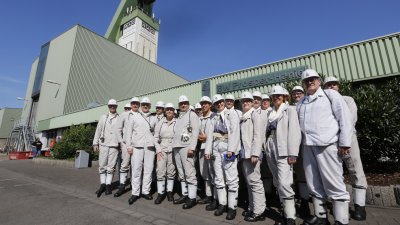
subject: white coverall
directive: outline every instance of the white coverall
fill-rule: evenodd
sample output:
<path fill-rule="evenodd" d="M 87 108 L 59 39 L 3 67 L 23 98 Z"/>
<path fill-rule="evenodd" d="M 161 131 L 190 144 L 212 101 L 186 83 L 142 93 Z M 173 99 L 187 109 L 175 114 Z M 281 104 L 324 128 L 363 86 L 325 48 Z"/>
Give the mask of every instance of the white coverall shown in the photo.
<path fill-rule="evenodd" d="M 207 139 L 205 151 L 205 154 L 215 156 L 214 163 L 215 177 L 214 181 L 218 194 L 218 200 L 220 205 L 229 206 L 227 207 L 236 210 L 237 206 L 239 180 L 237 166 L 238 159 L 236 157 L 240 148 L 240 130 L 239 119 L 235 112 L 230 111 L 225 108 L 222 112 L 218 113 L 211 118 L 211 128 L 207 134 Z M 229 151 L 235 154 L 234 160 L 230 161 L 225 159 L 226 155 L 228 151 Z M 229 192 L 227 196 L 226 190 Z"/>
<path fill-rule="evenodd" d="M 136 112 L 131 116 L 129 128 L 127 130 L 127 147 L 133 149 L 133 153 L 131 157 L 132 175 L 131 186 L 132 184 L 132 195 L 139 196 L 140 194 L 140 187 L 142 183 L 142 194 L 146 195 L 150 193 L 152 178 L 152 174 L 154 166 L 155 149 L 154 146 L 154 138 L 153 133 L 156 120 L 154 116 L 149 113 Z M 143 184 L 142 181 L 142 168 L 143 170 Z"/>
<path fill-rule="evenodd" d="M 157 174 L 157 182 L 158 194 L 165 194 L 165 183 L 167 180 L 167 192 L 173 192 L 174 181 L 176 172 L 175 166 L 173 161 L 172 146 L 172 141 L 173 141 L 176 119 L 174 118 L 169 122 L 165 117 L 160 120 L 157 124 L 155 128 L 154 138 L 155 142 L 156 153 L 162 152 L 163 156 L 161 160 L 157 160 L 157 166 L 156 170 Z"/>
<path fill-rule="evenodd" d="M 200 172 L 203 179 L 205 183 L 205 188 L 206 196 L 211 197 L 213 196 L 212 189 L 211 191 L 212 185 L 213 183 L 214 185 L 214 174 L 215 174 L 213 166 L 213 162 L 210 160 L 206 160 L 204 159 L 206 144 L 206 142 L 202 142 L 200 146 L 199 158 L 199 162 Z M 213 129 L 211 122 L 211 118 L 215 115 L 211 110 L 207 116 L 200 116 L 200 133 L 206 134 L 212 133 L 212 129 Z M 217 196 L 217 193 L 214 193 L 214 197 L 216 200 Z M 207 136 L 207 141 L 209 140 L 208 135 Z"/>
<path fill-rule="evenodd" d="M 177 169 L 181 183 L 182 195 L 187 196 L 191 199 L 195 199 L 197 195 L 197 182 L 195 165 L 194 161 L 194 157 L 187 157 L 188 150 L 195 151 L 198 139 L 199 129 L 199 117 L 193 112 L 189 109 L 188 111 L 180 113 L 177 119 L 175 129 L 175 133 L 173 141 L 173 152 Z"/>
<path fill-rule="evenodd" d="M 293 183 L 293 174 L 292 165 L 289 165 L 288 160 L 288 156 L 293 156 L 297 157 L 299 151 L 299 147 L 301 143 L 301 132 L 299 124 L 298 117 L 295 107 L 282 103 L 278 110 L 270 114 L 277 115 L 273 119 L 271 115 L 267 121 L 267 132 L 269 135 L 265 143 L 266 151 L 266 156 L 269 168 L 272 173 L 274 185 L 277 189 L 279 194 L 280 200 L 282 204 L 285 218 L 295 219 L 295 204 L 294 197 L 295 193 L 291 186 Z"/>
<path fill-rule="evenodd" d="M 264 211 L 266 207 L 264 190 L 263 183 L 261 179 L 260 168 L 261 161 L 259 160 L 255 165 L 251 161 L 251 156 L 256 156 L 260 157 L 262 155 L 261 153 L 262 143 L 264 139 L 265 135 L 265 130 L 262 126 L 261 118 L 259 113 L 255 112 L 254 109 L 250 109 L 247 113 L 243 113 L 240 124 L 241 136 L 241 149 L 240 156 L 243 161 L 243 171 L 246 181 L 248 191 L 249 199 L 249 210 L 258 215 L 261 215 Z"/>
<path fill-rule="evenodd" d="M 332 200 L 335 217 L 336 220 L 344 224 L 348 224 L 348 203 L 350 198 L 343 180 L 342 160 L 338 153 L 338 147 L 350 147 L 353 129 L 350 112 L 343 98 L 337 91 L 331 90 L 323 91 L 321 87 L 312 95 L 303 97 L 297 104 L 297 111 L 299 115 L 300 126 L 302 131 L 303 157 L 303 163 L 308 187 L 313 198 L 314 203 L 315 215 L 322 218 L 326 218 L 326 209 L 322 207 L 327 199 Z"/>
<path fill-rule="evenodd" d="M 127 130 L 129 126 L 129 119 L 132 117 L 133 113 L 132 111 L 127 111 L 129 112 L 125 112 L 120 115 L 117 121 L 116 128 L 116 133 L 121 149 L 121 157 L 122 161 L 120 167 L 120 184 L 125 184 L 129 170 L 130 160 L 130 156 L 127 151 L 126 138 L 127 140 Z"/>
<path fill-rule="evenodd" d="M 360 155 L 360 150 L 358 142 L 357 137 L 355 126 L 357 121 L 357 106 L 353 98 L 349 96 L 343 96 L 344 99 L 349 109 L 352 116 L 352 120 L 353 128 L 351 149 L 349 154 L 342 158 L 349 172 L 353 189 L 354 200 L 354 204 L 361 206 L 365 206 L 366 191 L 367 187 L 367 182 L 364 171 Z"/>
<path fill-rule="evenodd" d="M 109 113 L 101 116 L 98 123 L 93 141 L 93 145 L 99 145 L 99 165 L 100 183 L 103 184 L 109 185 L 111 184 L 118 154 L 118 142 L 116 134 L 115 129 L 116 122 L 119 116 L 117 113 L 113 114 Z"/>

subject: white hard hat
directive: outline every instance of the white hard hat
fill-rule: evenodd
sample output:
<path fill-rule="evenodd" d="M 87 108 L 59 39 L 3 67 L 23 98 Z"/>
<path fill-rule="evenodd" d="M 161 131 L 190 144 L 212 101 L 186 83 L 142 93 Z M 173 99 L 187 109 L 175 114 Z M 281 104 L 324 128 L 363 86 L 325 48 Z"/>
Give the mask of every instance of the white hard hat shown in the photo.
<path fill-rule="evenodd" d="M 255 91 L 252 93 L 253 97 L 257 97 L 262 98 L 262 96 L 261 92 L 257 91 Z"/>
<path fill-rule="evenodd" d="M 174 103 L 166 103 L 165 106 L 165 108 L 171 108 L 175 109 L 174 105 L 172 104 Z"/>
<path fill-rule="evenodd" d="M 144 103 L 151 104 L 150 99 L 147 97 L 143 97 L 140 102 L 141 104 Z"/>
<path fill-rule="evenodd" d="M 182 95 L 178 98 L 178 103 L 187 102 L 189 102 L 189 99 L 186 97 L 188 96 Z"/>
<path fill-rule="evenodd" d="M 304 93 L 304 89 L 300 86 L 295 86 L 292 90 L 292 92 L 296 91 L 300 91 Z"/>
<path fill-rule="evenodd" d="M 219 101 L 223 100 L 225 99 L 221 96 L 223 95 L 217 94 L 215 95 L 214 95 L 212 100 L 213 102 L 213 104 Z"/>
<path fill-rule="evenodd" d="M 336 77 L 330 76 L 328 78 L 327 76 L 324 80 L 325 85 L 326 84 L 330 82 L 335 82 L 339 83 L 339 81 Z"/>
<path fill-rule="evenodd" d="M 234 95 L 230 94 L 228 94 L 225 96 L 225 100 L 235 100 L 235 99 Z"/>
<path fill-rule="evenodd" d="M 131 107 L 130 103 L 126 103 L 128 104 L 125 104 L 124 108 L 131 108 Z"/>
<path fill-rule="evenodd" d="M 253 95 L 249 92 L 245 92 L 241 93 L 241 100 L 245 99 L 249 99 L 254 100 Z"/>
<path fill-rule="evenodd" d="M 303 72 L 301 76 L 301 80 L 303 81 L 305 79 L 312 77 L 318 77 L 318 78 L 320 77 L 318 73 L 314 70 L 312 69 L 307 69 L 304 71 Z"/>
<path fill-rule="evenodd" d="M 212 103 L 211 99 L 207 96 L 203 96 L 202 98 L 201 96 L 200 103 L 205 102 L 207 102 Z"/>
<path fill-rule="evenodd" d="M 286 92 L 285 90 L 282 86 L 278 85 L 274 86 L 273 85 L 270 95 L 284 95 L 288 94 L 286 89 Z"/>
<path fill-rule="evenodd" d="M 269 95 L 265 94 L 262 94 L 261 99 L 262 97 L 262 100 L 266 99 L 270 99 Z"/>
<path fill-rule="evenodd" d="M 201 109 L 201 104 L 200 103 L 196 103 L 195 105 L 195 109 Z"/>
<path fill-rule="evenodd" d="M 165 106 L 164 107 L 164 102 L 163 101 L 159 101 L 156 103 L 156 107 L 159 107 L 164 108 Z"/>
<path fill-rule="evenodd" d="M 108 105 L 117 105 L 117 101 L 115 99 L 111 99 L 108 101 Z"/>
<path fill-rule="evenodd" d="M 287 89 L 286 88 L 282 88 L 284 89 L 284 93 L 286 94 L 283 94 L 289 96 L 290 95 Z"/>
<path fill-rule="evenodd" d="M 136 102 L 140 103 L 140 101 L 138 97 L 132 97 L 130 102 L 133 103 L 131 102 Z"/>

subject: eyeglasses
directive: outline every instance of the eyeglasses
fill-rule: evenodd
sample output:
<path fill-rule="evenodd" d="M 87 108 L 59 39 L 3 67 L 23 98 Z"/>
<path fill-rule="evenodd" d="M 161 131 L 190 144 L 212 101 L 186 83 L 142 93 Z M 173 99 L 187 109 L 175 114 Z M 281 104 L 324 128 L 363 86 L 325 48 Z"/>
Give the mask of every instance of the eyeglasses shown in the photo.
<path fill-rule="evenodd" d="M 117 108 L 117 105 L 108 105 L 108 108 Z"/>
<path fill-rule="evenodd" d="M 311 78 L 307 78 L 303 80 L 303 83 L 307 84 L 308 83 L 313 82 L 319 78 L 317 77 L 309 77 Z"/>
<path fill-rule="evenodd" d="M 144 107 L 150 107 L 150 104 L 146 103 L 142 103 L 141 106 Z"/>
<path fill-rule="evenodd" d="M 189 105 L 189 102 L 185 102 L 187 101 L 183 102 L 180 102 L 179 105 Z"/>
<path fill-rule="evenodd" d="M 174 109 L 172 108 L 166 108 L 165 111 L 174 111 Z"/>

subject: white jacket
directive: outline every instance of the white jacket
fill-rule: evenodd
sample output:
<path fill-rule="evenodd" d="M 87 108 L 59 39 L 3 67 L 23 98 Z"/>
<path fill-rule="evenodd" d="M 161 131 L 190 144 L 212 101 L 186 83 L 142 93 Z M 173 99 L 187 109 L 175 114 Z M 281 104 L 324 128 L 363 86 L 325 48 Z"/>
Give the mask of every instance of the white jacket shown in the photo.
<path fill-rule="evenodd" d="M 198 140 L 199 128 L 199 117 L 193 112 L 190 109 L 186 112 L 181 112 L 179 116 L 176 121 L 175 129 L 175 133 L 172 146 L 173 148 L 178 147 L 189 147 L 189 149 L 195 151 Z"/>
<path fill-rule="evenodd" d="M 342 96 L 336 91 L 328 89 L 324 91 L 320 87 L 313 95 L 304 97 L 297 103 L 297 110 L 303 137 L 303 144 L 310 146 L 327 146 L 337 142 L 339 147 L 350 147 L 353 128 L 350 112 Z"/>
<path fill-rule="evenodd" d="M 93 145 L 99 145 L 111 147 L 117 147 L 119 146 L 115 128 L 116 123 L 119 116 L 116 112 L 115 114 L 107 113 L 109 114 L 102 115 L 100 118 L 98 123 L 93 141 Z M 104 142 L 100 140 L 104 138 Z"/>

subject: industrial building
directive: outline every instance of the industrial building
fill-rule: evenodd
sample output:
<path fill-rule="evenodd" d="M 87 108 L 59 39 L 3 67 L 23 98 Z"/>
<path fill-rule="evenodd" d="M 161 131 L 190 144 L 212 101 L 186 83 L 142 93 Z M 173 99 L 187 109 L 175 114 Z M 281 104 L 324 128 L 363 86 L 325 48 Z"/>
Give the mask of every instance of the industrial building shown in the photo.
<path fill-rule="evenodd" d="M 193 105 L 204 95 L 211 96 L 215 94 L 232 94 L 238 98 L 242 91 L 252 91 L 257 90 L 268 94 L 273 85 L 299 79 L 302 71 L 309 67 L 325 75 L 329 75 L 355 82 L 400 75 L 400 32 L 363 41 L 307 54 L 206 78 L 198 81 L 190 82 L 156 64 L 159 23 L 155 19 L 151 11 L 153 1 L 122 0 L 105 36 L 102 37 L 79 25 L 74 27 L 42 46 L 39 58 L 33 63 L 25 98 L 26 99 L 22 117 L 46 146 L 51 138 L 61 136 L 64 129 L 72 125 L 95 123 L 101 115 L 107 112 L 106 102 L 110 98 L 118 99 L 119 113 L 132 96 L 148 96 L 153 103 L 160 100 L 177 104 L 178 97 L 183 94 L 187 95 Z"/>

